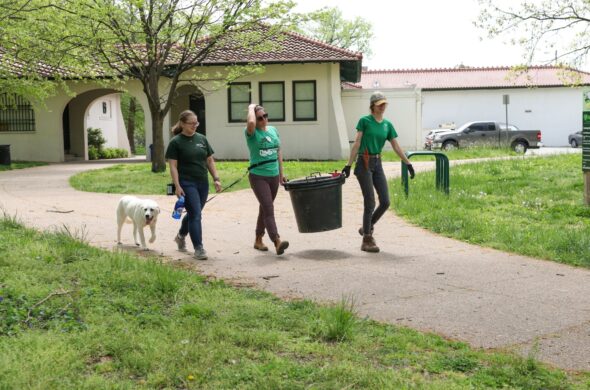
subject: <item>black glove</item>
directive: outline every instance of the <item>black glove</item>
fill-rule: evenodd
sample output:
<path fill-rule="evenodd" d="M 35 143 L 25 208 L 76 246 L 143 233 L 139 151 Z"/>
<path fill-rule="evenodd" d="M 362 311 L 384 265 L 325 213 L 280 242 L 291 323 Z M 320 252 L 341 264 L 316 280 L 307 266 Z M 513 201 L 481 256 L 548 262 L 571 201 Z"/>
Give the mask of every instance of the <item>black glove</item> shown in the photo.
<path fill-rule="evenodd" d="M 412 180 L 415 176 L 415 172 L 413 167 L 412 164 L 407 164 L 407 168 L 410 175 L 410 177 Z"/>
<path fill-rule="evenodd" d="M 342 169 L 342 173 L 347 179 L 350 175 L 351 167 L 350 165 L 347 165 Z"/>

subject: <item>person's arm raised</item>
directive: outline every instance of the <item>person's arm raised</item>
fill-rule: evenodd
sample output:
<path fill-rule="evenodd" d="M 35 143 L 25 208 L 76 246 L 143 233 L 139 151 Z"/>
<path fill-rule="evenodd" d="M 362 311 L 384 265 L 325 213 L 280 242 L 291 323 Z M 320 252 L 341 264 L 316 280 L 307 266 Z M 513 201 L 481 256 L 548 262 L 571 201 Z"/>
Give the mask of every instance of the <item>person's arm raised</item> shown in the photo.
<path fill-rule="evenodd" d="M 249 136 L 253 134 L 255 130 L 256 126 L 256 119 L 255 110 L 256 104 L 250 104 L 248 107 L 247 120 L 247 124 L 246 129 Z"/>

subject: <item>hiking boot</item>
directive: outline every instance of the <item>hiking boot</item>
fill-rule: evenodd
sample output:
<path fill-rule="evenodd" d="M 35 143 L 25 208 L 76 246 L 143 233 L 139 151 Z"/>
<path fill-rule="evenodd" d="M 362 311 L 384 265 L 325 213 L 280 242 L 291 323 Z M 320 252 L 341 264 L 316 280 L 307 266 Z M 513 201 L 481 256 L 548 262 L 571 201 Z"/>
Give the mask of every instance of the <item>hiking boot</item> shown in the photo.
<path fill-rule="evenodd" d="M 276 238 L 274 242 L 276 250 L 277 255 L 282 255 L 289 245 L 289 242 L 287 241 L 281 241 L 281 239 L 280 238 Z"/>
<path fill-rule="evenodd" d="M 181 252 L 187 252 L 186 243 L 185 237 L 181 236 L 178 234 L 177 234 L 174 239 L 177 245 L 177 250 Z"/>
<path fill-rule="evenodd" d="M 254 245 L 254 249 L 256 249 L 260 251 L 268 251 L 268 247 L 263 243 L 262 239 L 263 235 L 257 235 L 255 241 Z"/>
<path fill-rule="evenodd" d="M 358 229 L 359 235 L 364 236 L 364 231 L 362 226 Z M 372 226 L 371 225 L 370 234 L 372 235 L 374 231 L 374 227 Z"/>
<path fill-rule="evenodd" d="M 371 234 L 367 235 L 364 235 L 361 247 L 361 250 L 364 251 L 372 253 L 376 253 L 380 251 L 379 247 L 377 246 L 375 241 Z"/>
<path fill-rule="evenodd" d="M 207 260 L 208 258 L 207 254 L 204 248 L 202 247 L 197 247 L 195 251 L 194 258 L 198 260 Z"/>

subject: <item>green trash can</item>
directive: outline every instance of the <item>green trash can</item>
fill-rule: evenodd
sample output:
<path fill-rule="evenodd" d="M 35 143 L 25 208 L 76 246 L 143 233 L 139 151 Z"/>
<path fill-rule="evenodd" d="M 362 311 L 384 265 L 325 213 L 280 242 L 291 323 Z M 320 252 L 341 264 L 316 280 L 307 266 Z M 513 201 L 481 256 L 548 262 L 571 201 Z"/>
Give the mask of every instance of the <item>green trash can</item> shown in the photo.
<path fill-rule="evenodd" d="M 289 192 L 296 219 L 298 229 L 300 233 L 311 233 L 327 231 L 337 229 L 342 227 L 342 185 L 345 180 L 344 175 L 338 174 L 334 175 L 322 176 L 318 174 L 295 180 L 285 183 L 285 189 Z"/>
<path fill-rule="evenodd" d="M 11 165 L 10 145 L 0 145 L 0 165 Z"/>

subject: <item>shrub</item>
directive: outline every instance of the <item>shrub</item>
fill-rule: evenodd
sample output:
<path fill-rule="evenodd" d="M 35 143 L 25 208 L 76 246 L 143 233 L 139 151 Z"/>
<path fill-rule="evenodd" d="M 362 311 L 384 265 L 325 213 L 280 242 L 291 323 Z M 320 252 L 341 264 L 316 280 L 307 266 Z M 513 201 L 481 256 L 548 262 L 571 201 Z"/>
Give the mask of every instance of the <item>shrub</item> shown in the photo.
<path fill-rule="evenodd" d="M 104 159 L 108 159 L 119 158 L 128 157 L 128 151 L 124 149 L 118 148 L 105 148 L 105 149 L 99 151 L 99 158 Z"/>
<path fill-rule="evenodd" d="M 89 160 L 95 160 L 99 159 L 99 151 L 96 147 L 92 146 L 89 146 L 88 151 L 88 156 Z"/>
<path fill-rule="evenodd" d="M 88 137 L 88 144 L 89 148 L 91 147 L 95 147 L 98 151 L 102 150 L 103 146 L 106 142 L 106 140 L 103 136 L 102 134 L 102 130 L 99 128 L 93 128 L 91 127 L 87 129 Z"/>

